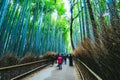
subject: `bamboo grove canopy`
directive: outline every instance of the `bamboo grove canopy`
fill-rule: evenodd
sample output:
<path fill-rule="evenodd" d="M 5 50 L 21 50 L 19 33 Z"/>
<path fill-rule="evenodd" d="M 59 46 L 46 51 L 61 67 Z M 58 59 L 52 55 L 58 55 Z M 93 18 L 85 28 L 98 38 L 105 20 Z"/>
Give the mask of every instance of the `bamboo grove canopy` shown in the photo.
<path fill-rule="evenodd" d="M 94 45 L 94 43 L 99 43 L 98 39 L 102 38 L 102 34 L 104 34 L 103 30 L 102 25 L 107 29 L 120 23 L 120 1 L 118 0 L 0 0 L 0 56 L 1 56 L 8 53 L 16 55 L 21 57 L 28 53 L 29 52 L 35 55 L 43 55 L 45 52 L 50 51 L 66 53 L 70 52 L 73 47 L 73 50 L 80 42 L 85 40 L 86 39 L 90 39 Z M 72 44 L 72 48 L 71 47 Z"/>

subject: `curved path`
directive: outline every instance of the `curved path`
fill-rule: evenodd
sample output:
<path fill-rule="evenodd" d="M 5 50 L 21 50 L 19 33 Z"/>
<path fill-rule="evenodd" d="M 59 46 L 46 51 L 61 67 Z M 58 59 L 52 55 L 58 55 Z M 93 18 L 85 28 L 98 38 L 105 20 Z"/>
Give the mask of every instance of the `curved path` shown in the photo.
<path fill-rule="evenodd" d="M 54 66 L 46 67 L 46 68 L 31 75 L 30 75 L 23 79 L 21 80 L 81 80 L 79 79 L 78 79 L 77 72 L 75 67 L 70 67 L 68 64 L 69 64 L 67 60 L 67 64 L 64 64 L 63 62 L 63 64 L 62 68 L 63 66 L 62 70 L 59 70 L 56 63 Z"/>

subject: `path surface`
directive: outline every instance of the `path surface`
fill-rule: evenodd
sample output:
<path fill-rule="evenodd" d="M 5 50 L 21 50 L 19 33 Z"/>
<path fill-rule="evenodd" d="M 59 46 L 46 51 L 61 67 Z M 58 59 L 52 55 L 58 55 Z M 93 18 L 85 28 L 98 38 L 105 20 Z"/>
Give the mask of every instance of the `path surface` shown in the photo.
<path fill-rule="evenodd" d="M 78 79 L 77 78 L 77 73 L 75 68 L 74 67 L 70 67 L 67 62 L 67 64 L 65 64 L 67 65 L 63 64 L 62 68 L 63 66 L 62 70 L 59 70 L 57 66 L 57 64 L 56 64 L 52 67 L 50 66 L 42 70 L 37 72 L 37 73 L 31 75 L 21 80 L 80 80 Z"/>

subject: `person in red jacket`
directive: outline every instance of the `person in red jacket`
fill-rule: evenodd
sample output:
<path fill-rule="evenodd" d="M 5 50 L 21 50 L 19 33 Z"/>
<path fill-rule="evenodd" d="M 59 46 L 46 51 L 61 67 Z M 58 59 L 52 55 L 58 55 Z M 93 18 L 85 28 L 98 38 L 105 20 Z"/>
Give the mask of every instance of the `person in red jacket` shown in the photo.
<path fill-rule="evenodd" d="M 58 61 L 58 65 L 59 69 L 62 69 L 62 65 L 63 59 L 61 55 L 59 55 L 57 61 Z"/>

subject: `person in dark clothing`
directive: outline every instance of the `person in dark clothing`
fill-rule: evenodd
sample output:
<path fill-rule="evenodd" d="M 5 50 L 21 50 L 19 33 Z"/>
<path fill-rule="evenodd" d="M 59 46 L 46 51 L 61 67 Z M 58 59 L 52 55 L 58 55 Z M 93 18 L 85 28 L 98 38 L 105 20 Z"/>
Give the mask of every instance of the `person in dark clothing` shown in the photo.
<path fill-rule="evenodd" d="M 56 58 L 55 60 L 55 55 L 53 55 L 52 58 L 52 67 L 54 65 Z"/>
<path fill-rule="evenodd" d="M 73 57 L 71 53 L 69 56 L 69 66 L 73 66 Z"/>
<path fill-rule="evenodd" d="M 66 65 L 66 63 L 67 55 L 65 54 L 64 53 L 63 58 Z"/>

